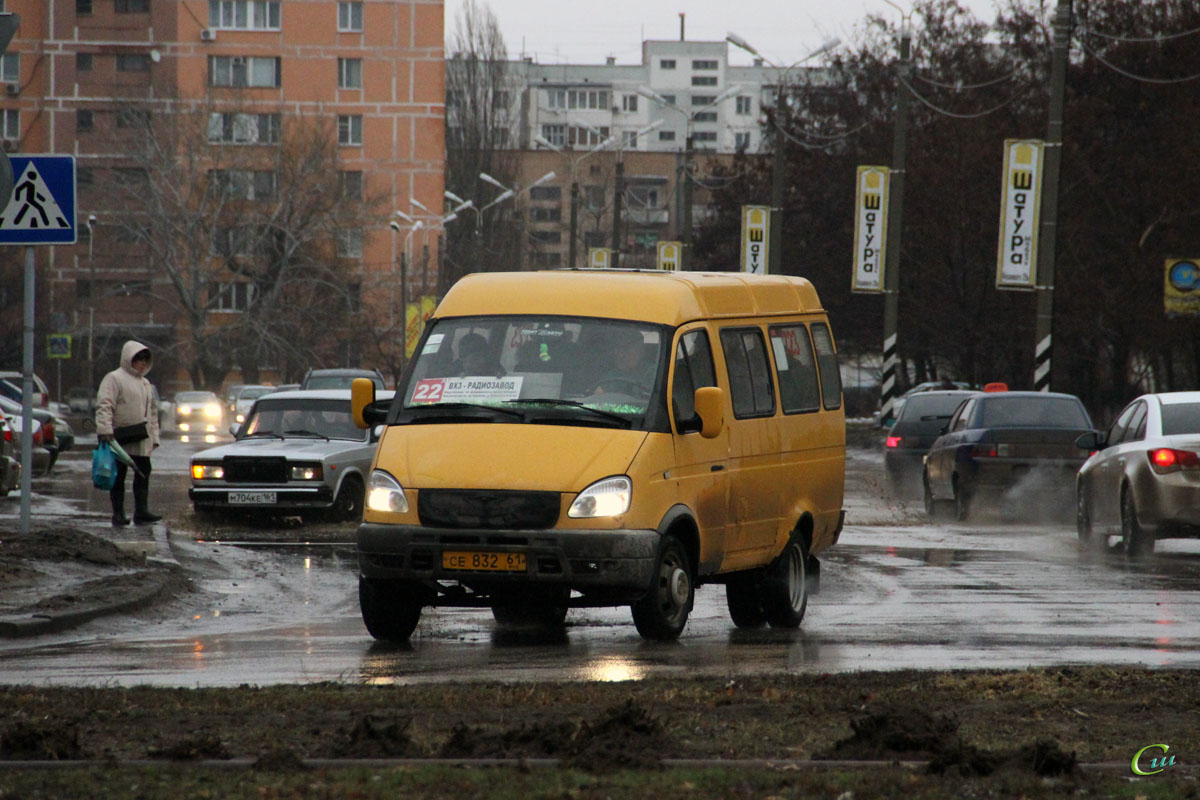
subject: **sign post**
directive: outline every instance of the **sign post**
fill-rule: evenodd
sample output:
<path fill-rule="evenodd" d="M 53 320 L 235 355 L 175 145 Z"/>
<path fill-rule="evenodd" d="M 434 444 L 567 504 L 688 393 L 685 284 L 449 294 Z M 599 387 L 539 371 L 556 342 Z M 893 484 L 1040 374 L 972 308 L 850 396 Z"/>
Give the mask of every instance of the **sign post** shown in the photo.
<path fill-rule="evenodd" d="M 741 234 L 741 272 L 762 275 L 767 274 L 770 256 L 769 252 L 771 208 L 767 206 L 743 205 L 742 209 Z"/>
<path fill-rule="evenodd" d="M 598 247 L 590 247 L 588 253 L 588 267 L 598 269 L 606 269 L 610 267 L 612 256 L 612 251 L 610 248 Z"/>
<path fill-rule="evenodd" d="M 24 323 L 23 340 L 23 385 L 20 529 L 23 534 L 29 534 L 32 466 L 32 413 L 35 300 L 35 245 L 72 244 L 76 242 L 75 159 L 70 156 L 46 155 L 15 155 L 10 158 L 15 179 L 7 206 L 0 213 L 0 244 L 25 245 Z"/>
<path fill-rule="evenodd" d="M 676 241 L 659 241 L 657 244 L 657 268 L 666 271 L 677 271 L 680 269 L 683 247 L 682 242 Z"/>

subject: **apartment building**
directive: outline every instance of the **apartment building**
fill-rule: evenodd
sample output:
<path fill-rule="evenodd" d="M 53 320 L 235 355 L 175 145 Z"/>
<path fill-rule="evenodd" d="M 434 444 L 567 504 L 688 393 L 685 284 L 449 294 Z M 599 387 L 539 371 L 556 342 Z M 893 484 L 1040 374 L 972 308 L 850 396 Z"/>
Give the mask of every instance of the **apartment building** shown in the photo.
<path fill-rule="evenodd" d="M 73 357 L 64 366 L 64 385 L 85 385 L 88 339 L 94 344 L 94 381 L 115 363 L 122 340 L 140 337 L 163 354 L 154 368 L 163 393 L 190 387 L 187 321 L 171 302 L 171 280 L 158 269 L 153 254 L 137 250 L 116 234 L 123 213 L 111 184 L 122 170 L 137 170 L 121 147 L 120 128 L 134 127 L 130 108 L 154 115 L 200 109 L 209 118 L 209 146 L 271 148 L 295 119 L 324 120 L 337 137 L 336 159 L 343 189 L 380 199 L 384 212 L 338 233 L 335 253 L 340 271 L 363 273 L 362 286 L 385 286 L 407 241 L 387 225 L 391 209 L 415 216 L 442 207 L 444 163 L 444 10 L 442 0 L 3 0 L 4 10 L 20 14 L 21 25 L 0 66 L 0 137 L 7 152 L 68 154 L 76 157 L 79 244 L 38 249 L 38 372 L 48 373 L 40 335 L 53 332 L 74 333 Z M 225 281 L 212 282 L 207 324 L 218 325 L 245 311 L 255 288 L 233 271 Z M 437 265 L 438 219 L 425 219 L 424 263 Z M 261 169 L 250 178 L 244 199 L 268 192 L 276 179 Z M 334 357 L 369 361 L 369 356 L 348 350 Z M 279 364 L 257 364 L 268 378 Z M 19 305 L 0 310 L 19 319 Z M 239 382 L 236 367 L 225 380 Z"/>

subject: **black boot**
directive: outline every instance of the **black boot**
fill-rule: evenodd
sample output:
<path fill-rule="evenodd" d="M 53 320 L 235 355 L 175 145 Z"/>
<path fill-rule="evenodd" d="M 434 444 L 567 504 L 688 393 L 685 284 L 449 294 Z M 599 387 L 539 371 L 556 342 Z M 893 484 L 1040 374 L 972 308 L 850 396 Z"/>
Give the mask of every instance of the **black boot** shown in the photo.
<path fill-rule="evenodd" d="M 131 521 L 129 518 L 124 515 L 123 511 L 119 512 L 115 511 L 112 518 L 112 526 L 120 526 L 129 525 Z"/>
<path fill-rule="evenodd" d="M 112 526 L 122 526 L 130 524 L 130 519 L 124 515 L 124 500 L 125 494 L 124 475 L 121 469 L 125 465 L 121 464 L 118 469 L 118 480 L 110 491 L 110 499 L 113 511 L 112 518 Z"/>
<path fill-rule="evenodd" d="M 160 521 L 162 517 L 149 511 L 148 506 L 148 487 L 149 469 L 148 459 L 141 465 L 141 474 L 134 477 L 133 490 L 135 502 L 135 510 L 133 521 L 137 524 L 149 524 Z"/>

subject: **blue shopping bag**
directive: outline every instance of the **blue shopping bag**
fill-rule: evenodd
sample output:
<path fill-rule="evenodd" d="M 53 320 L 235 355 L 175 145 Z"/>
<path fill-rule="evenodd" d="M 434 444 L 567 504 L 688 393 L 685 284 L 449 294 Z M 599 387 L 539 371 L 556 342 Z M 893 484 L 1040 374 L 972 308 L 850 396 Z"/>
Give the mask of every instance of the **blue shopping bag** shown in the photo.
<path fill-rule="evenodd" d="M 116 457 L 107 442 L 100 442 L 97 448 L 93 451 L 92 466 L 92 479 L 94 487 L 106 491 L 111 490 L 115 484 L 117 465 Z"/>

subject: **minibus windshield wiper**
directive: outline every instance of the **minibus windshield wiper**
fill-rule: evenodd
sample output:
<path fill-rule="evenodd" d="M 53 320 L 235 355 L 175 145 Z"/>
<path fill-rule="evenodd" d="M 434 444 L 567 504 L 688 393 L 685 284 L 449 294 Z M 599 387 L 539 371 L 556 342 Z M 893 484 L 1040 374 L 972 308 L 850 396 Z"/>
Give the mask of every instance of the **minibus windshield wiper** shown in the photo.
<path fill-rule="evenodd" d="M 595 408 L 579 402 L 553 398 L 524 398 L 517 400 L 507 400 L 506 403 L 535 403 L 579 409 L 619 422 L 625 427 L 629 427 L 632 423 L 630 419 L 619 414 Z"/>
<path fill-rule="evenodd" d="M 416 405 L 406 405 L 403 411 L 418 411 L 426 409 L 448 410 L 457 409 L 476 409 L 496 412 L 523 420 L 524 416 L 520 411 L 491 405 L 474 403 L 458 402 L 442 402 L 440 403 L 423 403 Z"/>

